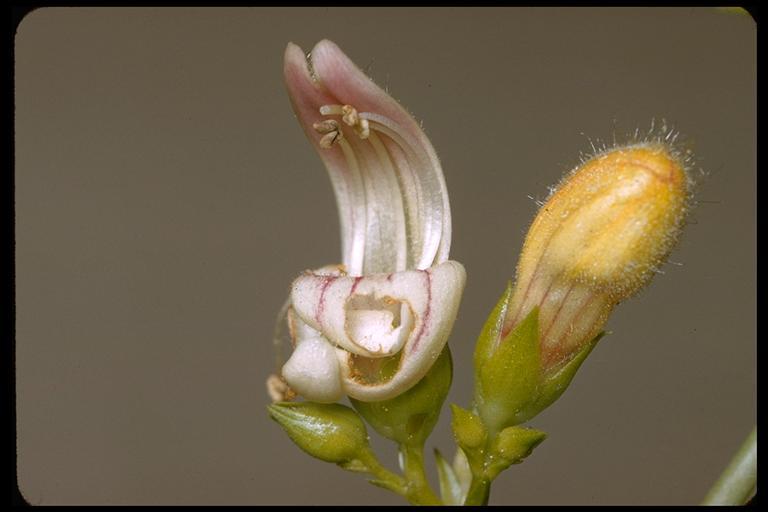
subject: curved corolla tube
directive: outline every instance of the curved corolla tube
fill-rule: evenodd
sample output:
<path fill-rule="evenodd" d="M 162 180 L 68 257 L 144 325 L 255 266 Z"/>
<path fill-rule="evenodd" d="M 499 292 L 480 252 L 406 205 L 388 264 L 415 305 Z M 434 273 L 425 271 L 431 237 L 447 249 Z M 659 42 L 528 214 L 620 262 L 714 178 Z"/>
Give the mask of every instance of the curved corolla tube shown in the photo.
<path fill-rule="evenodd" d="M 450 209 L 444 177 L 435 151 L 418 124 L 402 106 L 363 74 L 334 43 L 323 39 L 307 56 L 296 44 L 287 45 L 283 72 L 293 108 L 306 134 L 323 161 L 332 182 L 338 206 L 342 237 L 342 264 L 305 272 L 294 281 L 287 315 L 294 351 L 282 369 L 282 377 L 292 390 L 312 401 L 333 402 L 345 394 L 360 400 L 379 401 L 401 394 L 425 375 L 444 347 L 457 313 L 465 282 L 465 271 L 460 263 L 448 260 L 451 237 Z"/>

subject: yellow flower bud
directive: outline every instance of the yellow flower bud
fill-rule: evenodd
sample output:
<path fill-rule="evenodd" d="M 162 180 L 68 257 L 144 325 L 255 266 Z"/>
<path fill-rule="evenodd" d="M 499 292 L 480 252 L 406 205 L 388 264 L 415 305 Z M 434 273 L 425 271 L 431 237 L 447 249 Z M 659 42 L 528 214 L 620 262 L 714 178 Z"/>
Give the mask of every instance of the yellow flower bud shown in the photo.
<path fill-rule="evenodd" d="M 666 144 L 647 143 L 609 150 L 592 158 L 566 176 L 538 213 L 527 235 L 517 269 L 517 281 L 503 327 L 502 337 L 523 320 L 533 307 L 539 306 L 539 331 L 542 363 L 546 373 L 556 371 L 601 331 L 613 307 L 646 285 L 667 256 L 678 237 L 686 209 L 689 185 L 683 161 Z"/>

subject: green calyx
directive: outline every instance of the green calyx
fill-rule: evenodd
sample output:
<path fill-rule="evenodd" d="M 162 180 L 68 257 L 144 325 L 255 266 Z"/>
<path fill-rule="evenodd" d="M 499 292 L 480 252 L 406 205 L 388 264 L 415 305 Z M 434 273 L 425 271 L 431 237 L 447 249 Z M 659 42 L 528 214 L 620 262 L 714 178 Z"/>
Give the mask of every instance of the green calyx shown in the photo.
<path fill-rule="evenodd" d="M 556 401 L 567 388 L 570 384 L 577 371 L 596 345 L 599 340 L 604 336 L 605 332 L 601 332 L 586 344 L 566 363 L 558 369 L 545 376 L 542 380 L 542 387 L 534 407 L 537 411 L 534 415 L 543 410 Z"/>
<path fill-rule="evenodd" d="M 422 445 L 433 429 L 438 419 L 442 405 L 450 388 L 452 377 L 452 362 L 449 349 L 446 345 L 430 370 L 418 383 L 403 393 L 391 399 L 377 402 L 364 402 L 350 398 L 350 402 L 360 415 L 382 436 L 403 445 Z"/>
<path fill-rule="evenodd" d="M 561 367 L 556 369 L 543 369 L 540 355 L 538 307 L 534 307 L 520 323 L 502 338 L 502 329 L 512 293 L 512 288 L 510 283 L 501 299 L 488 318 L 478 339 L 474 356 L 476 380 L 475 403 L 479 414 L 487 428 L 493 432 L 528 421 L 554 402 L 567 388 L 578 369 L 601 337 L 602 333 L 586 344 Z"/>
<path fill-rule="evenodd" d="M 497 432 L 507 426 L 519 424 L 533 417 L 538 412 L 534 406 L 539 399 L 542 385 L 538 330 L 538 308 L 534 308 L 514 329 L 501 340 L 501 330 L 503 319 L 494 316 L 506 313 L 506 308 L 496 307 L 489 318 L 480 338 L 491 337 L 478 342 L 478 347 L 483 346 L 487 353 L 474 359 L 484 361 L 476 370 L 476 405 L 481 416 L 488 427 Z M 509 288 L 505 295 L 509 296 Z"/>
<path fill-rule="evenodd" d="M 512 282 L 508 282 L 505 291 L 487 319 L 476 342 L 474 356 L 474 363 L 476 380 L 479 380 L 479 376 L 480 370 L 492 355 L 499 340 L 499 337 L 503 327 L 504 320 L 507 314 L 513 290 Z"/>
<path fill-rule="evenodd" d="M 365 471 L 366 467 L 363 461 L 369 459 L 370 450 L 366 428 L 358 414 L 350 408 L 339 404 L 325 404 L 310 402 L 280 402 L 268 406 L 270 417 L 283 427 L 295 444 L 308 454 L 322 460 L 338 464 L 352 471 Z"/>

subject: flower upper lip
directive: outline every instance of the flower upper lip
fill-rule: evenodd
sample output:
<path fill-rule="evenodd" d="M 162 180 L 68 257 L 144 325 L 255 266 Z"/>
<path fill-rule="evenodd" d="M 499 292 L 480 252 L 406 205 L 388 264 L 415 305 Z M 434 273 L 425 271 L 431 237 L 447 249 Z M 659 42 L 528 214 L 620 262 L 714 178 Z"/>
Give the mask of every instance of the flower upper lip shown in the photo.
<path fill-rule="evenodd" d="M 307 57 L 298 45 L 289 43 L 285 52 L 284 74 L 292 105 L 305 132 L 322 159 L 331 177 L 338 205 L 342 234 L 342 260 L 350 276 L 428 268 L 448 259 L 451 238 L 451 221 L 447 190 L 439 161 L 432 145 L 409 113 L 371 80 L 331 41 L 323 40 L 316 45 Z M 345 108 L 353 110 L 355 125 L 341 110 Z"/>

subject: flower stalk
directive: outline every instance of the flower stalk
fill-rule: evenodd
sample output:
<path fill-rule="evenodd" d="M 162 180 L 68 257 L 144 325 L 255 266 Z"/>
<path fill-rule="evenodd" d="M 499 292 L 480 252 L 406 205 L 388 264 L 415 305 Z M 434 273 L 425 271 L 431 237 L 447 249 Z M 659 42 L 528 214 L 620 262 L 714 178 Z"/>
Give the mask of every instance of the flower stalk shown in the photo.
<path fill-rule="evenodd" d="M 403 462 L 403 469 L 404 475 L 408 483 L 405 496 L 412 504 L 423 505 L 442 505 L 443 503 L 439 497 L 435 494 L 427 480 L 424 466 L 423 447 L 423 442 L 417 442 L 415 443 L 408 443 L 401 445 L 400 452 Z"/>

